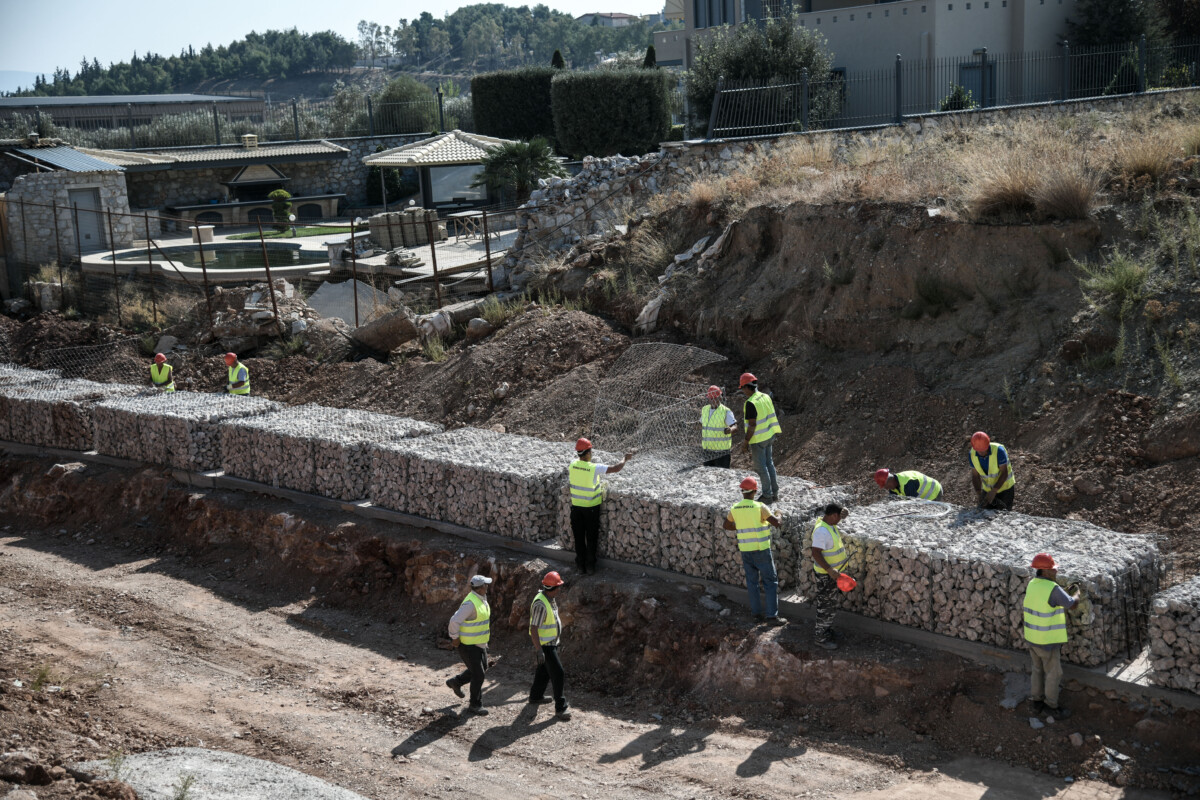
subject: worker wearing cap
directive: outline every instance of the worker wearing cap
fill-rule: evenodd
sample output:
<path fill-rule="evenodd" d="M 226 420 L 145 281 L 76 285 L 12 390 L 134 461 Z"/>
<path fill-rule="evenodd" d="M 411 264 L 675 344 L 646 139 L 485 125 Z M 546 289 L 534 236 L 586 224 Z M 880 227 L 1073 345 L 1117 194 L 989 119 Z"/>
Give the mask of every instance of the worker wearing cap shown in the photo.
<path fill-rule="evenodd" d="M 230 352 L 225 354 L 224 359 L 227 369 L 227 376 L 226 393 L 234 395 L 245 396 L 250 394 L 250 382 L 247 368 L 238 359 L 236 353 Z"/>
<path fill-rule="evenodd" d="M 562 627 L 562 623 L 556 602 L 559 591 L 566 585 L 557 571 L 551 571 L 543 578 L 541 587 L 531 603 L 529 634 L 535 651 L 536 667 L 533 683 L 530 690 L 529 703 L 538 704 L 549 702 L 544 693 L 548 683 L 552 688 L 553 697 L 557 717 L 563 721 L 571 720 L 571 713 L 564 695 L 564 671 L 558 651 Z"/>
<path fill-rule="evenodd" d="M 833 624 L 837 608 L 838 586 L 837 581 L 849 558 L 838 524 L 848 515 L 848 510 L 835 502 L 825 506 L 823 515 L 814 526 L 811 549 L 816 575 L 816 583 L 812 600 L 815 612 L 814 636 L 817 644 L 827 649 L 836 649 L 837 645 L 834 641 Z"/>
<path fill-rule="evenodd" d="M 749 475 L 739 483 L 744 498 L 732 507 L 723 525 L 725 530 L 736 531 L 738 548 L 741 553 L 751 613 L 760 621 L 764 618 L 773 623 L 783 623 L 778 613 L 778 580 L 771 547 L 771 526 L 779 528 L 782 521 L 763 503 L 753 499 L 759 488 L 758 480 Z M 759 586 L 761 581 L 765 597 L 765 613 Z"/>
<path fill-rule="evenodd" d="M 619 473 L 634 453 L 626 453 L 620 463 L 609 466 L 592 463 L 592 443 L 586 438 L 579 438 L 576 443 L 577 459 L 570 464 L 569 477 L 571 505 L 570 521 L 575 543 L 576 565 L 585 575 L 589 570 L 595 574 L 598 553 L 601 505 L 603 500 L 604 486 L 599 479 L 601 475 Z"/>
<path fill-rule="evenodd" d="M 172 365 L 165 363 L 167 362 L 166 355 L 159 353 L 155 355 L 153 362 L 149 368 L 152 385 L 161 392 L 175 392 L 175 387 Z"/>
<path fill-rule="evenodd" d="M 767 394 L 759 391 L 757 377 L 748 372 L 740 375 L 739 386 L 746 398 L 743 409 L 743 417 L 746 429 L 743 449 L 751 455 L 754 469 L 758 475 L 763 488 L 759 500 L 768 503 L 778 500 L 778 483 L 772 448 L 774 439 L 781 431 L 773 401 Z"/>
<path fill-rule="evenodd" d="M 1001 444 L 992 442 L 987 433 L 980 431 L 973 434 L 969 454 L 969 459 L 972 469 L 971 480 L 976 492 L 980 508 L 1012 511 L 1014 500 L 1015 480 L 1006 448 Z"/>
<path fill-rule="evenodd" d="M 1036 576 L 1028 584 L 1023 603 L 1024 633 L 1031 655 L 1031 699 L 1036 713 L 1045 712 L 1059 720 L 1070 715 L 1069 710 L 1060 706 L 1059 695 L 1062 675 L 1061 648 L 1068 640 L 1066 613 L 1079 602 L 1079 589 L 1075 589 L 1069 594 L 1056 583 L 1057 569 L 1054 558 L 1042 552 L 1033 558 L 1031 565 L 1036 571 Z"/>
<path fill-rule="evenodd" d="M 450 621 L 448 631 L 451 642 L 456 647 L 466 667 L 462 673 L 446 681 L 446 685 L 461 699 L 464 695 L 461 686 L 470 683 L 470 695 L 468 711 L 481 715 L 489 713 L 482 706 L 481 691 L 487 667 L 488 645 L 490 638 L 490 606 L 487 600 L 487 588 L 492 579 L 482 575 L 474 575 L 470 581 L 471 589 Z"/>
<path fill-rule="evenodd" d="M 701 409 L 702 448 L 705 456 L 704 466 L 729 468 L 731 463 L 732 434 L 736 428 L 736 419 L 732 411 L 721 402 L 722 391 L 717 385 L 710 385 L 707 390 L 706 395 L 709 403 Z"/>
<path fill-rule="evenodd" d="M 874 477 L 876 483 L 882 488 L 902 498 L 913 498 L 931 501 L 938 500 L 942 493 L 942 485 L 936 480 L 919 472 L 911 470 L 893 474 L 887 467 L 876 470 Z"/>

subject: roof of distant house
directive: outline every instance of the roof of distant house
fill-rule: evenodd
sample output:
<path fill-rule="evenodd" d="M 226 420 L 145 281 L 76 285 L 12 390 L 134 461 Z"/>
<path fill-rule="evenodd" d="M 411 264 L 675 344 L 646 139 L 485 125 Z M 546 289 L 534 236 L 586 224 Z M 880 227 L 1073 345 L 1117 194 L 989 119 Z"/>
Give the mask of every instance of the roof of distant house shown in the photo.
<path fill-rule="evenodd" d="M 228 166 L 250 163 L 282 163 L 316 161 L 345 158 L 350 151 L 346 148 L 325 140 L 276 143 L 261 143 L 255 147 L 246 147 L 241 144 L 195 147 L 168 148 L 132 151 L 77 148 L 82 152 L 108 163 L 136 171 L 153 169 Z"/>
<path fill-rule="evenodd" d="M 91 154 L 66 145 L 48 146 L 12 147 L 11 151 L 19 155 L 21 161 L 37 163 L 56 171 L 79 172 L 101 172 L 122 171 L 123 167 L 95 157 Z"/>
<path fill-rule="evenodd" d="M 466 132 L 455 130 L 364 157 L 363 163 L 372 166 L 405 167 L 464 165 L 481 163 L 490 151 L 513 141 Z"/>
<path fill-rule="evenodd" d="M 39 97 L 0 97 L 0 109 L 25 108 L 57 106 L 88 105 L 102 106 L 109 105 L 180 104 L 208 103 L 261 102 L 261 98 L 256 98 L 192 94 L 160 94 L 154 95 L 69 96 Z"/>
<path fill-rule="evenodd" d="M 595 17 L 617 19 L 639 19 L 638 15 L 634 15 L 620 12 L 590 12 L 575 18 L 579 19 L 583 17 Z"/>

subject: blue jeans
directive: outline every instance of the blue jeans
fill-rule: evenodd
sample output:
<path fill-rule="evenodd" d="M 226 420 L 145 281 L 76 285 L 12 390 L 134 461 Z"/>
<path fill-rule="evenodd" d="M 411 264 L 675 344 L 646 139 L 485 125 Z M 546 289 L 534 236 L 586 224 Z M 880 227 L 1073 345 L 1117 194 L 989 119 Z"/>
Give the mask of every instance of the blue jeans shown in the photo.
<path fill-rule="evenodd" d="M 764 442 L 751 444 L 750 448 L 753 466 L 760 479 L 763 494 L 771 498 L 778 498 L 778 483 L 776 470 L 773 460 L 773 442 L 773 438 Z"/>
<path fill-rule="evenodd" d="M 778 616 L 778 581 L 771 549 L 753 551 L 742 551 L 742 557 L 751 612 L 756 616 L 764 613 L 759 590 L 760 577 L 766 596 L 766 606 L 765 615 L 769 617 Z"/>

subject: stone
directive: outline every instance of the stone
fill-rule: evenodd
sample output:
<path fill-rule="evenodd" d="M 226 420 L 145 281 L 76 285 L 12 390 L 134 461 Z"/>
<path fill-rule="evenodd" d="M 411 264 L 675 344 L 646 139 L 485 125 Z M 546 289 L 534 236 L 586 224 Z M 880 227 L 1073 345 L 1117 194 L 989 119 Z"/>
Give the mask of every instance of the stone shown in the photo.
<path fill-rule="evenodd" d="M 173 350 L 179 343 L 178 337 L 170 335 L 162 335 L 159 339 L 155 346 L 154 351 L 157 355 L 159 353 L 166 354 Z"/>
<path fill-rule="evenodd" d="M 1084 742 L 1082 735 L 1078 732 L 1070 734 L 1069 739 L 1070 743 L 1075 747 L 1078 748 L 1083 746 Z"/>
<path fill-rule="evenodd" d="M 1037 717 L 1030 717 L 1028 721 L 1031 728 L 1035 730 L 1041 729 L 1045 727 L 1044 723 Z"/>
<path fill-rule="evenodd" d="M 306 331 L 308 327 L 307 321 L 302 319 L 293 320 L 291 327 L 291 332 L 294 336 L 300 334 Z"/>
<path fill-rule="evenodd" d="M 482 318 L 477 317 L 469 320 L 466 331 L 468 339 L 475 340 L 484 338 L 492 333 L 496 329 L 491 323 Z"/>

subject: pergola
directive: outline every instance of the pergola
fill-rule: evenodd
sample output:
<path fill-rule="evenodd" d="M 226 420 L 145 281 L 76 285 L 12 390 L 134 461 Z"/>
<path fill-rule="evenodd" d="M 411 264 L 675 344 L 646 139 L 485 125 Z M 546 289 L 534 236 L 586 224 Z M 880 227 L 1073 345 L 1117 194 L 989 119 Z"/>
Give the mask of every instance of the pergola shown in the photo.
<path fill-rule="evenodd" d="M 490 198 L 486 188 L 471 186 L 481 169 L 482 163 L 489 152 L 512 141 L 454 130 L 364 157 L 363 164 L 380 167 L 381 190 L 386 211 L 386 193 L 383 176 L 383 168 L 415 168 L 418 172 L 422 206 L 428 208 L 442 208 L 456 210 L 486 205 Z"/>

